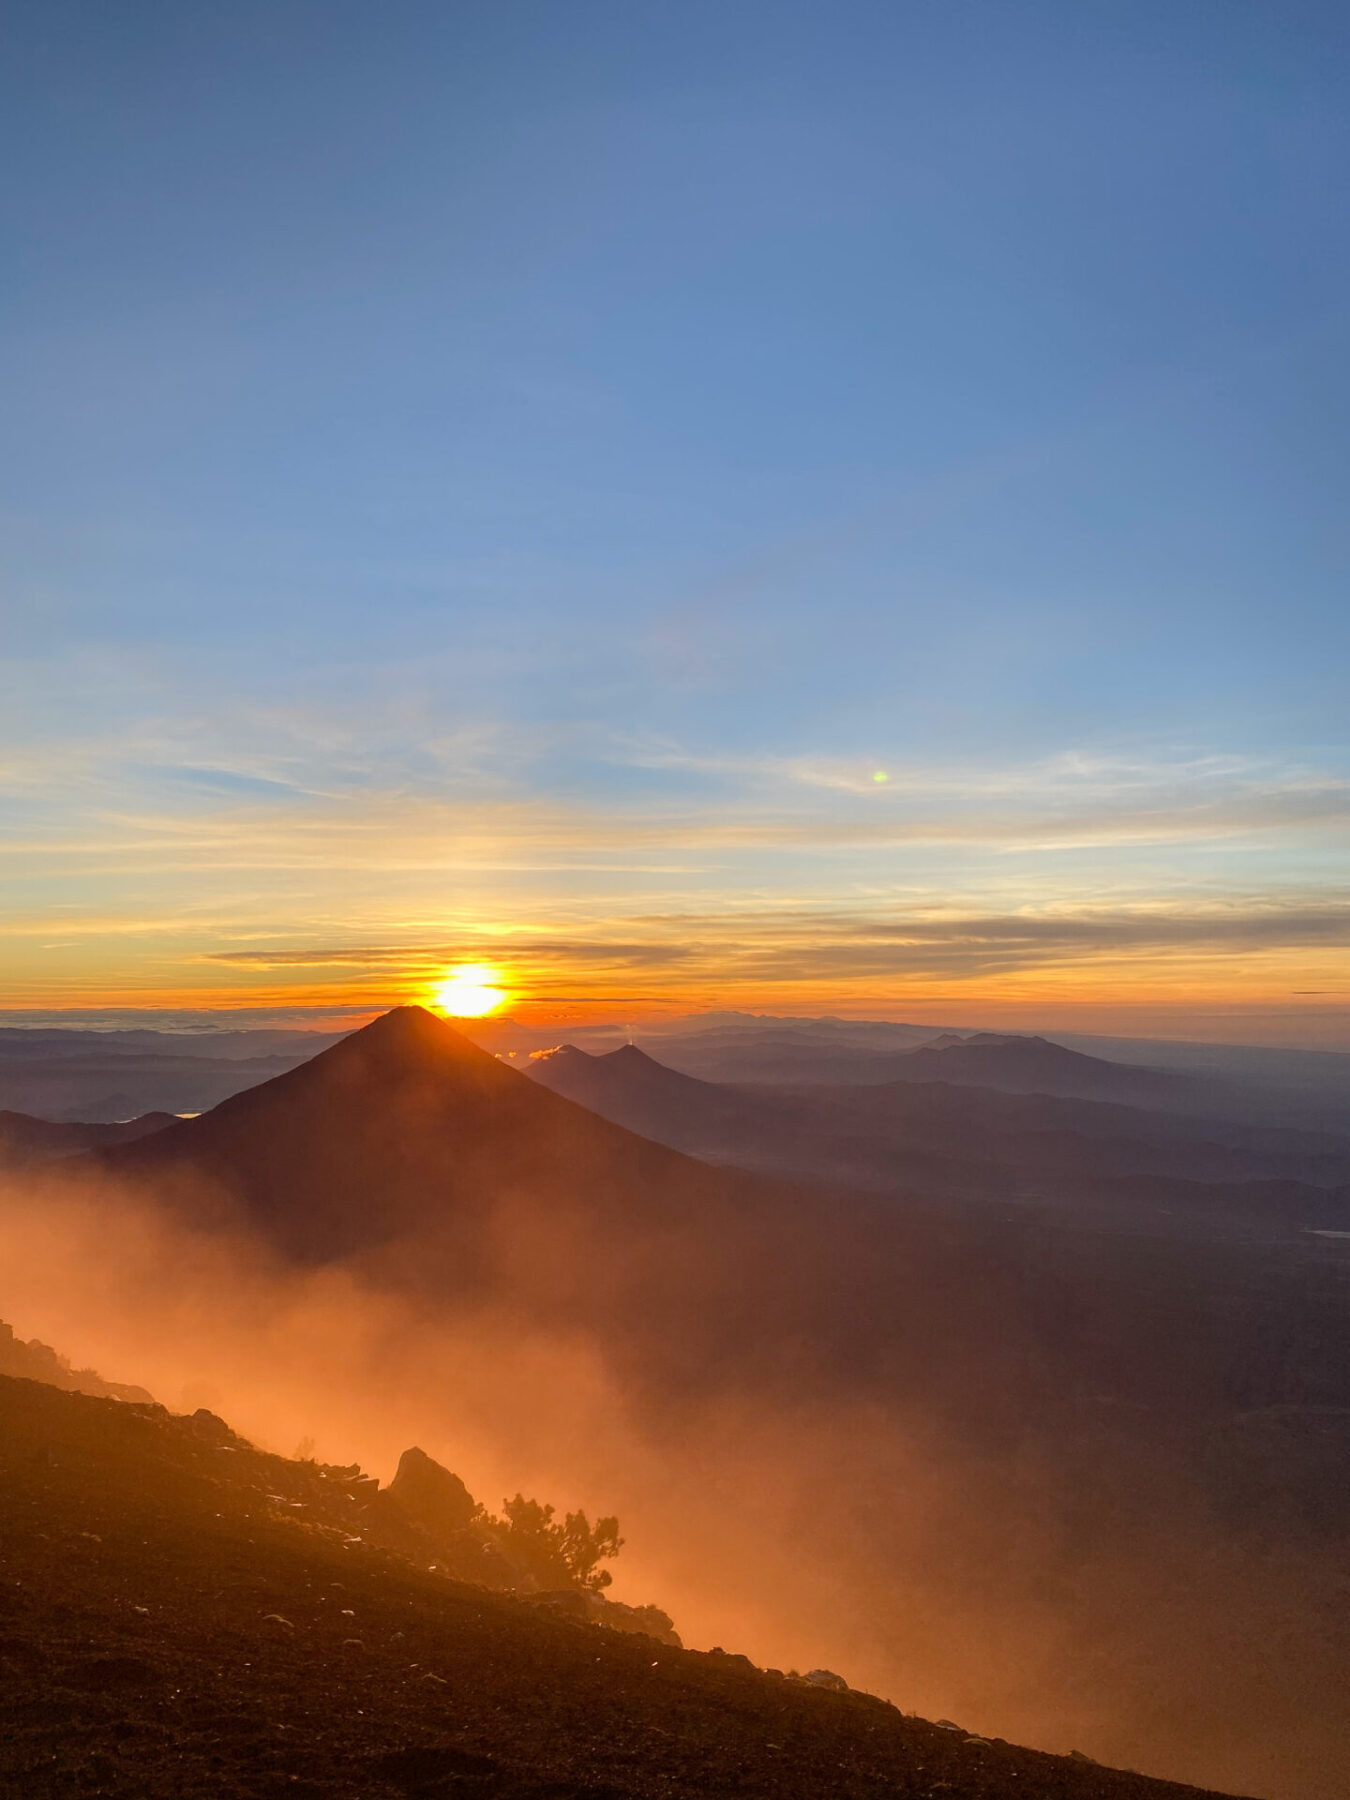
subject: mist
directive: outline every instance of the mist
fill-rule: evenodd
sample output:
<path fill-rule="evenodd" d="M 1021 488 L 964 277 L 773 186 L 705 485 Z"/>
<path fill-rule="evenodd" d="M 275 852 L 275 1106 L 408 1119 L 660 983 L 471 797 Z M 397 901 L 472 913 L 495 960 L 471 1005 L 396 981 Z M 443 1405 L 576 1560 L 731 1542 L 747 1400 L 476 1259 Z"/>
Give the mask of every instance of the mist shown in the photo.
<path fill-rule="evenodd" d="M 1327 1609 L 1322 1571 L 1302 1549 L 1254 1545 L 1222 1524 L 1173 1450 L 1096 1418 L 1077 1435 L 1060 1420 L 1009 1416 L 1004 1435 L 957 1430 L 950 1408 L 864 1384 L 845 1365 L 796 1380 L 789 1332 L 751 1359 L 661 1363 L 604 1322 L 550 1321 L 524 1271 L 550 1266 L 565 1289 L 583 1280 L 596 1246 L 537 1223 L 520 1204 L 497 1209 L 491 1224 L 510 1277 L 449 1301 L 412 1286 L 399 1256 L 359 1254 L 301 1269 L 201 1199 L 210 1227 L 194 1226 L 123 1181 L 64 1173 L 0 1188 L 0 1316 L 108 1377 L 142 1383 L 175 1412 L 206 1405 L 259 1445 L 288 1455 L 310 1438 L 320 1459 L 360 1464 L 387 1481 L 402 1450 L 414 1443 L 457 1472 L 489 1508 L 517 1489 L 565 1507 L 618 1512 L 627 1546 L 616 1567 L 615 1598 L 666 1607 L 687 1644 L 742 1650 L 763 1667 L 829 1667 L 914 1713 L 1061 1752 L 1077 1747 L 1106 1763 L 1285 1800 L 1327 1800 L 1344 1790 L 1334 1648 L 1309 1622 Z"/>

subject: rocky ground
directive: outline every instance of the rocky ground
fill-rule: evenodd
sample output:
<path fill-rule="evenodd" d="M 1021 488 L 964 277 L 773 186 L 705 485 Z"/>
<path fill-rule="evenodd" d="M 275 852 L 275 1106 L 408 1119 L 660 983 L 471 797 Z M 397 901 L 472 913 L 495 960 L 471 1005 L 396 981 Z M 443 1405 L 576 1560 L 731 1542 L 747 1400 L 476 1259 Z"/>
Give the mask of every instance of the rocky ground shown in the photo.
<path fill-rule="evenodd" d="M 729 1654 L 692 1652 L 566 1616 L 456 1580 L 423 1562 L 418 1535 L 378 1509 L 354 1471 L 327 1471 L 254 1452 L 207 1415 L 195 1419 L 0 1377 L 0 1793 L 32 1800 L 97 1794 L 140 1800 L 289 1796 L 299 1800 L 396 1800 L 400 1796 L 461 1796 L 475 1800 L 619 1800 L 719 1795 L 877 1800 L 884 1796 L 1052 1800 L 1178 1800 L 1201 1791 L 973 1737 L 958 1727 L 911 1718 L 875 1697 L 795 1682 Z"/>

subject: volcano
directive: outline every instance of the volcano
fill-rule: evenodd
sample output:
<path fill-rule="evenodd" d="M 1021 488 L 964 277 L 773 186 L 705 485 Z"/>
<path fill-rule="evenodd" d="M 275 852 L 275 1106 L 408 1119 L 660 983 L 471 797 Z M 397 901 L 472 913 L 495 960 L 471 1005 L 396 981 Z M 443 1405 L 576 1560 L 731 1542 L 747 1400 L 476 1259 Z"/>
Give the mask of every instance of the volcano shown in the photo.
<path fill-rule="evenodd" d="M 104 1169 L 151 1185 L 190 1211 L 244 1218 L 299 1261 L 322 1262 L 406 1238 L 464 1237 L 493 1213 L 525 1205 L 554 1219 L 631 1220 L 638 1195 L 645 1220 L 675 1222 L 732 1200 L 733 1179 L 611 1123 L 530 1081 L 420 1006 L 393 1010 L 296 1069 L 223 1102 L 211 1112 L 99 1156 Z"/>
<path fill-rule="evenodd" d="M 536 1083 L 629 1130 L 696 1156 L 713 1156 L 744 1137 L 747 1120 L 770 1120 L 777 1135 L 792 1119 L 793 1103 L 768 1091 L 744 1092 L 693 1077 L 660 1063 L 634 1044 L 596 1056 L 568 1043 L 528 1064 L 528 1076 Z"/>
<path fill-rule="evenodd" d="M 1181 1076 L 1143 1067 L 1129 1067 L 1072 1050 L 1043 1037 L 981 1033 L 966 1037 L 947 1036 L 894 1058 L 893 1077 L 898 1080 L 953 1083 L 1012 1092 L 1099 1100 L 1143 1106 L 1177 1104 L 1192 1098 L 1198 1086 Z"/>
<path fill-rule="evenodd" d="M 826 1345 L 832 1300 L 812 1292 L 802 1273 L 819 1260 L 800 1240 L 829 1240 L 819 1201 L 791 1183 L 709 1166 L 611 1123 L 533 1082 L 420 1007 L 394 1010 L 302 1066 L 147 1139 L 84 1159 L 198 1224 L 256 1235 L 296 1264 L 355 1262 L 376 1279 L 435 1304 L 504 1304 L 536 1324 L 593 1329 L 629 1363 L 662 1368 L 664 1381 L 771 1352 L 773 1330 L 786 1307 Z"/>
<path fill-rule="evenodd" d="M 507 1305 L 539 1328 L 586 1329 L 625 1368 L 667 1391 L 707 1380 L 794 1382 L 824 1379 L 845 1366 L 861 1381 L 879 1353 L 864 1346 L 913 1339 L 924 1293 L 948 1286 L 963 1250 L 904 1228 L 891 1206 L 851 1193 L 703 1162 L 598 1116 L 480 1049 L 424 1008 L 406 1007 L 390 1012 L 302 1066 L 144 1140 L 81 1160 L 199 1225 L 257 1236 L 291 1262 L 311 1266 L 340 1262 L 434 1305 Z M 968 1333 L 942 1350 L 940 1373 L 909 1357 L 910 1378 L 928 1389 L 975 1382 L 992 1397 L 1004 1378 L 989 1371 L 981 1334 Z M 1002 1312 L 1002 1278 L 985 1254 L 966 1272 L 982 1322 Z M 654 1086 L 682 1079 L 650 1066 Z"/>

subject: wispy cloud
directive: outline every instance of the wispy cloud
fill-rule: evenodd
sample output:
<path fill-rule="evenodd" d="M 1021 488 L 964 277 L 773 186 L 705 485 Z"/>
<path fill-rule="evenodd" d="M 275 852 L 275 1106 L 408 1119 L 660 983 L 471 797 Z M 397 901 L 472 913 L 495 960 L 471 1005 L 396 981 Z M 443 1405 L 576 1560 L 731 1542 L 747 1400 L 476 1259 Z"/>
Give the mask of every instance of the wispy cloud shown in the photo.
<path fill-rule="evenodd" d="M 1060 908 L 1005 914 L 891 908 L 883 913 L 786 907 L 636 916 L 627 920 L 629 936 L 553 937 L 517 930 L 416 942 L 277 945 L 206 953 L 206 960 L 246 967 L 432 968 L 491 949 L 495 956 L 521 968 L 596 965 L 618 968 L 723 964 L 730 955 L 742 969 L 756 964 L 765 973 L 817 973 L 826 968 L 905 971 L 936 969 L 965 976 L 995 969 L 1025 968 L 1083 958 L 1162 951 L 1256 953 L 1272 948 L 1313 947 L 1350 950 L 1350 901 L 1327 897 L 1275 905 L 1255 898 L 1210 905 L 1143 905 L 1130 908 Z"/>
<path fill-rule="evenodd" d="M 42 814 L 27 823 L 21 806 L 8 841 L 11 855 L 107 859 L 155 852 L 263 868 L 376 855 L 393 866 L 442 866 L 449 857 L 504 868 L 535 865 L 539 856 L 589 857 L 657 851 L 718 852 L 829 847 L 840 849 L 966 844 L 1013 850 L 1151 844 L 1315 833 L 1341 841 L 1350 822 L 1350 778 L 1323 769 L 1258 767 L 1214 758 L 1129 764 L 1071 758 L 1017 767 L 919 767 L 891 761 L 884 784 L 846 765 L 808 761 L 699 759 L 633 765 L 715 770 L 724 783 L 718 794 L 653 791 L 612 796 L 540 791 L 541 783 L 493 764 L 481 738 L 428 748 L 437 775 L 375 785 L 371 768 L 352 762 L 344 779 L 318 780 L 268 761 L 148 763 L 143 744 L 134 762 L 91 750 L 78 774 L 71 753 L 39 783 L 37 762 L 5 773 L 11 799 L 42 792 Z"/>

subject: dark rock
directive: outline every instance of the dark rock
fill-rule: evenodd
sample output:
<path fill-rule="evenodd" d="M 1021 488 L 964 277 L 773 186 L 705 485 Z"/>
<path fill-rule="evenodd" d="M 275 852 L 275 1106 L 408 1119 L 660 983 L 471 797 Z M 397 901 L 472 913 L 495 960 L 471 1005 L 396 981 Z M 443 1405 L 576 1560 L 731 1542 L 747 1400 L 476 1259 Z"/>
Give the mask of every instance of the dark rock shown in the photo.
<path fill-rule="evenodd" d="M 188 1424 L 195 1435 L 212 1444 L 235 1446 L 242 1442 L 224 1420 L 203 1406 L 197 1409 L 190 1417 Z"/>
<path fill-rule="evenodd" d="M 460 1478 L 438 1463 L 419 1448 L 413 1447 L 403 1452 L 395 1476 L 387 1491 L 388 1496 L 410 1520 L 422 1527 L 434 1539 L 445 1539 L 466 1530 L 480 1510 Z"/>

